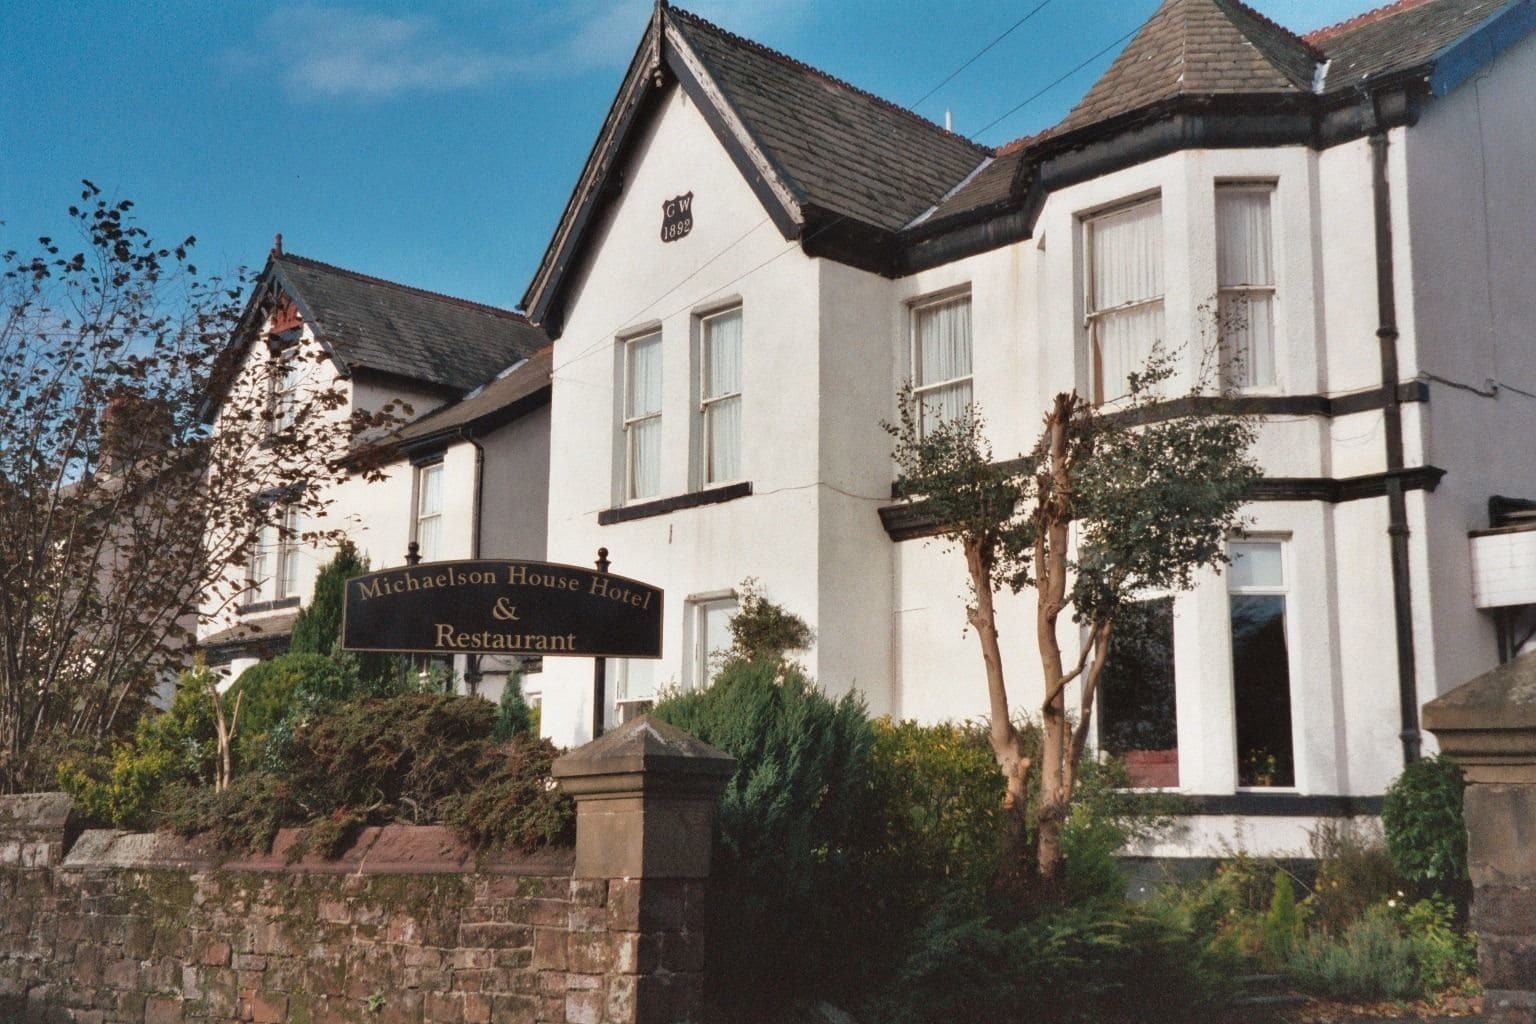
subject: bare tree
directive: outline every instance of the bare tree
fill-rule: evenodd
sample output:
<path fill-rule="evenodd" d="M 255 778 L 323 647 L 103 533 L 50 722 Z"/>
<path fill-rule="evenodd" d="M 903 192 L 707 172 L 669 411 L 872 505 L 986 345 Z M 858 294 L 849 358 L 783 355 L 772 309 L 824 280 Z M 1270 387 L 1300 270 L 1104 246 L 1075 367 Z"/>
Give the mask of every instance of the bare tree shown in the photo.
<path fill-rule="evenodd" d="M 202 275 L 190 260 L 194 239 L 162 247 L 132 221 L 130 202 L 108 200 L 88 181 L 69 216 L 79 239 L 70 244 L 42 237 L 33 255 L 0 253 L 0 631 L 0 790 L 48 782 L 47 747 L 73 741 L 98 742 L 128 728 L 164 672 L 185 663 L 200 610 L 218 609 L 251 586 L 245 567 L 264 522 L 282 528 L 281 505 L 292 505 L 317 518 L 325 508 L 327 488 L 350 472 L 378 473 L 372 465 L 348 465 L 354 438 L 393 415 L 348 414 L 346 389 L 317 363 L 311 385 L 274 421 L 271 384 L 241 359 L 245 340 L 230 337 L 240 319 L 239 280 Z"/>
<path fill-rule="evenodd" d="M 909 384 L 899 395 L 899 423 L 890 426 L 905 497 L 924 502 L 942 537 L 961 550 L 972 591 L 966 614 L 980 644 L 988 687 L 990 744 L 1006 783 L 1002 882 L 1016 885 L 1032 874 L 1051 881 L 1061 869 L 1061 829 L 1066 822 L 1118 613 L 1140 593 L 1188 590 L 1199 570 L 1223 564 L 1227 536 L 1240 526 L 1242 496 L 1260 472 L 1248 453 L 1256 436 L 1253 421 L 1221 413 L 1220 402 L 1202 394 L 1203 379 L 1178 403 L 1162 403 L 1159 391 L 1172 375 L 1170 359 L 1156 353 L 1146 369 L 1130 378 L 1130 395 L 1110 414 L 1095 408 L 1073 391 L 1055 395 L 1034 451 L 1013 461 L 994 461 L 980 413 L 974 407 L 947 421 L 925 418 Z M 1035 640 L 1043 683 L 1039 766 L 1026 756 L 1010 697 L 996 622 L 994 599 L 1003 588 L 1035 592 Z M 1027 843 L 1030 770 L 1037 770 L 1039 790 L 1033 851 Z M 1065 654 L 1058 629 L 1067 612 L 1082 632 L 1074 657 Z M 1078 683 L 1075 715 L 1068 712 L 1067 689 Z"/>

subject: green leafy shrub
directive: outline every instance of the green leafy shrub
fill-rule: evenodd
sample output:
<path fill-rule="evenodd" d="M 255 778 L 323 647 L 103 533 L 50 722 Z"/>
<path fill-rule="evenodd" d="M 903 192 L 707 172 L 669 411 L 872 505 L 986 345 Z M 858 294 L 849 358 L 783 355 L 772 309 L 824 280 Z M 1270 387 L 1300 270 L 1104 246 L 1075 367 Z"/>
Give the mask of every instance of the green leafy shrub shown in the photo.
<path fill-rule="evenodd" d="M 1311 835 L 1311 847 L 1318 866 L 1312 890 L 1306 901 L 1314 923 L 1331 933 L 1337 933 L 1362 916 L 1367 908 L 1390 898 L 1405 883 L 1379 837 L 1372 832 L 1344 822 L 1322 824 Z"/>
<path fill-rule="evenodd" d="M 236 773 L 260 765 L 267 753 L 273 730 L 299 708 L 309 709 L 351 696 L 357 682 L 330 658 L 315 653 L 288 653 L 253 665 L 241 674 L 225 696 L 224 706 L 231 711 L 237 698 L 241 702 L 235 731 L 233 753 Z"/>
<path fill-rule="evenodd" d="M 144 828 L 151 825 L 169 787 L 179 783 L 204 783 L 212 777 L 216 748 L 211 702 L 206 691 L 212 677 L 207 667 L 199 666 L 179 677 L 171 707 L 164 712 L 142 715 L 130 740 L 101 755 L 78 751 L 61 758 L 56 771 L 58 786 L 73 797 L 78 808 L 89 818 L 121 828 Z"/>
<path fill-rule="evenodd" d="M 709 894 L 709 933 L 707 983 L 714 997 L 728 1003 L 740 993 L 751 992 L 762 1002 L 791 998 L 795 992 L 832 990 L 847 982 L 851 958 L 844 956 L 851 922 L 865 916 L 859 905 L 856 844 L 868 806 L 868 766 L 875 735 L 857 696 L 829 700 L 801 673 L 774 660 L 735 663 L 722 670 L 710 690 L 679 695 L 658 703 L 652 714 L 735 756 L 738 765 L 717 805 L 718 828 Z"/>
<path fill-rule="evenodd" d="M 1458 766 L 1442 755 L 1409 764 L 1387 791 L 1382 813 L 1388 851 L 1399 871 L 1410 880 L 1431 885 L 1453 885 L 1467 880 L 1466 831 L 1463 816 L 1463 782 Z"/>
<path fill-rule="evenodd" d="M 870 1019 L 914 1024 L 1023 1018 L 1048 1024 L 1074 1022 L 1189 1021 L 1207 1015 L 1229 997 L 1228 963 L 1206 951 L 1186 926 L 1148 909 L 1101 901 L 1049 908 L 1044 912 L 1010 919 L 991 914 L 973 902 L 956 899 L 932 917 L 919 935 L 890 992 L 872 1001 Z M 1149 998 L 1148 984 L 1156 984 L 1155 998 Z"/>
<path fill-rule="evenodd" d="M 510 741 L 514 736 L 529 734 L 537 735 L 534 728 L 533 713 L 523 696 L 521 673 L 514 671 L 507 676 L 498 704 L 497 716 L 493 726 L 492 737 L 498 743 Z"/>
<path fill-rule="evenodd" d="M 1170 827 L 1177 797 L 1133 791 L 1122 760 L 1099 762 L 1086 759 L 1079 766 L 1079 776 L 1068 818 L 1060 834 L 1064 860 L 1064 897 L 1069 901 L 1103 899 L 1118 903 L 1125 895 L 1128 877 L 1118 854 L 1129 842 L 1156 837 Z M 1036 787 L 1030 790 L 1031 801 L 1039 799 Z"/>
<path fill-rule="evenodd" d="M 1436 895 L 1428 898 L 1411 902 L 1401 911 L 1401 926 L 1413 944 L 1413 955 L 1421 987 L 1426 995 L 1474 986 L 1478 971 L 1477 942 L 1475 935 L 1459 931 L 1455 926 L 1457 910 L 1446 896 Z"/>
<path fill-rule="evenodd" d="M 1243 851 L 1237 851 L 1233 856 L 1219 863 L 1208 878 L 1184 884 L 1166 886 L 1155 895 L 1151 904 L 1165 917 L 1179 922 L 1194 935 L 1199 936 L 1208 949 L 1224 957 L 1261 957 L 1264 947 L 1262 920 L 1273 897 L 1273 873 L 1277 866 L 1273 861 L 1253 857 Z"/>
<path fill-rule="evenodd" d="M 757 580 L 749 577 L 739 585 L 738 610 L 726 625 L 733 641 L 723 658 L 724 666 L 760 661 L 782 662 L 787 651 L 806 649 L 814 643 L 815 633 L 804 619 L 767 598 Z"/>

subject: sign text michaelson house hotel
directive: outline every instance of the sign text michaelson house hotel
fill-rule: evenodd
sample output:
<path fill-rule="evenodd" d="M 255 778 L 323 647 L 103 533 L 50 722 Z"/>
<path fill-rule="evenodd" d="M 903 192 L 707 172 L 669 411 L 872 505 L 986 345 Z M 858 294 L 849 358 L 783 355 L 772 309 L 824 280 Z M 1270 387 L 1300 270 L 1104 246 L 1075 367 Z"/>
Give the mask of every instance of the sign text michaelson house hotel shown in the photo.
<path fill-rule="evenodd" d="M 655 658 L 661 656 L 662 590 L 638 581 L 570 565 L 525 561 L 479 560 L 437 563 L 382 571 L 348 580 L 344 606 L 343 647 L 354 650 L 474 654 Z"/>

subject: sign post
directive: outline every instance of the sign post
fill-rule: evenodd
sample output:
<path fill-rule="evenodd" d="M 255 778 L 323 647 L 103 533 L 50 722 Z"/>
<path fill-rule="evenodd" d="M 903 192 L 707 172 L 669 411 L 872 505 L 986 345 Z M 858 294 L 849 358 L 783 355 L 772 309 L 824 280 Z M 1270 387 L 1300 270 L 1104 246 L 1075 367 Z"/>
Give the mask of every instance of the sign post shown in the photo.
<path fill-rule="evenodd" d="M 599 548 L 595 570 L 557 563 L 484 559 L 413 564 L 356 577 L 347 581 L 343 607 L 342 647 L 347 650 L 450 655 L 561 656 L 594 658 L 593 738 L 602 735 L 606 700 L 605 671 L 607 657 L 653 659 L 662 657 L 663 590 L 645 583 L 610 574 L 607 548 Z"/>

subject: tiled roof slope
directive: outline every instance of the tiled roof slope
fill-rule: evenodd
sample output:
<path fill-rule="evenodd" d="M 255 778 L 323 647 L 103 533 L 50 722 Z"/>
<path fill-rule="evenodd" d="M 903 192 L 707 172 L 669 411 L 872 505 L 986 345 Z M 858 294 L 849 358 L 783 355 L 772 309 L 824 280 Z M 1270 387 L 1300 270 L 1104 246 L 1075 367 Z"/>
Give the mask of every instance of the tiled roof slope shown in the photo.
<path fill-rule="evenodd" d="M 482 388 L 461 400 L 438 409 L 402 427 L 396 435 L 399 442 L 406 443 L 472 424 L 486 417 L 491 416 L 551 386 L 552 348 L 547 345 L 521 365 L 488 383 Z"/>
<path fill-rule="evenodd" d="M 670 7 L 668 17 L 699 57 L 766 154 L 782 169 L 805 202 L 879 228 L 897 230 L 939 202 L 947 192 L 978 167 L 987 154 L 987 149 L 894 105 L 770 49 L 727 32 L 687 12 Z"/>
<path fill-rule="evenodd" d="M 1406 0 L 1309 34 L 1307 40 L 1321 49 L 1330 62 L 1325 73 L 1324 88 L 1328 92 L 1355 87 L 1367 78 L 1424 65 L 1434 54 L 1508 4 L 1510 0 Z"/>
<path fill-rule="evenodd" d="M 271 264 L 316 322 L 312 325 L 347 368 L 363 368 L 463 391 L 479 385 L 516 360 L 530 356 L 549 343 L 544 333 L 519 314 L 386 281 L 292 254 L 273 254 Z"/>
<path fill-rule="evenodd" d="M 1318 55 L 1305 41 L 1234 0 L 1166 0 L 1059 126 L 1060 132 L 1080 128 L 1181 95 L 1204 95 L 1240 93 L 1309 93 Z"/>

